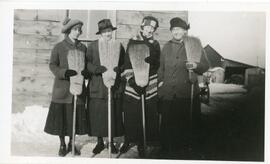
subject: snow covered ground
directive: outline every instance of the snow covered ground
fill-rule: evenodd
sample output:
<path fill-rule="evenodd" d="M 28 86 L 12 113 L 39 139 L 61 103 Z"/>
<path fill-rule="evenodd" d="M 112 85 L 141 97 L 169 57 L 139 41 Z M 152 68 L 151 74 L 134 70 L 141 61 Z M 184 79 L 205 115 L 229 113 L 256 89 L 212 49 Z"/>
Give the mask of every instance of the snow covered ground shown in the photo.
<path fill-rule="evenodd" d="M 20 113 L 16 113 L 12 114 L 12 133 L 11 154 L 17 156 L 47 156 L 56 157 L 58 152 L 59 144 L 59 140 L 57 136 L 49 135 L 43 131 L 48 111 L 48 108 L 45 108 L 39 105 L 26 106 L 24 112 Z M 93 157 L 92 151 L 96 143 L 96 139 L 94 137 L 90 137 L 86 135 L 81 136 L 77 136 L 76 140 L 76 144 L 81 151 L 81 157 Z M 244 93 L 247 91 L 243 87 L 239 85 L 225 84 L 210 84 L 210 88 L 211 94 L 224 93 L 234 93 L 232 92 L 240 93 Z M 121 158 L 138 158 L 136 146 L 134 146 L 125 154 L 121 155 Z M 108 157 L 108 149 L 105 149 L 102 153 L 95 156 L 95 158 L 104 158 Z M 213 103 L 210 108 L 204 105 L 201 107 L 205 109 L 211 110 L 216 107 Z M 121 143 L 119 142 L 115 146 L 120 147 Z M 122 141 L 121 138 L 116 141 Z M 150 148 L 149 152 L 154 148 Z M 113 155 L 114 159 L 117 155 Z"/>

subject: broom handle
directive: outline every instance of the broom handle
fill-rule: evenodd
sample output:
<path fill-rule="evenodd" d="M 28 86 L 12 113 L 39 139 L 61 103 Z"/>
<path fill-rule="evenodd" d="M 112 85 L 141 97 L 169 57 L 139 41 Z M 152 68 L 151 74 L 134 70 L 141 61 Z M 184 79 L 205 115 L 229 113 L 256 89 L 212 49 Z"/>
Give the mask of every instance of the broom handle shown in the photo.
<path fill-rule="evenodd" d="M 77 95 L 74 95 L 73 110 L 73 120 L 72 135 L 72 155 L 75 156 L 75 134 L 76 120 L 76 109 Z"/>
<path fill-rule="evenodd" d="M 108 144 L 109 154 L 109 158 L 111 158 L 111 143 L 112 145 L 111 140 L 111 88 L 108 88 Z"/>
<path fill-rule="evenodd" d="M 191 95 L 190 100 L 191 98 L 190 107 L 190 119 L 191 123 L 190 121 L 191 125 L 191 129 L 192 128 L 192 124 L 193 114 L 193 106 L 194 92 L 194 85 L 195 84 L 191 83 Z M 189 77 L 191 78 L 193 71 L 194 70 L 189 70 Z"/>
<path fill-rule="evenodd" d="M 141 95 L 142 107 L 142 117 L 143 131 L 143 142 L 144 152 L 146 149 L 146 134 L 145 119 L 145 107 L 144 94 Z"/>

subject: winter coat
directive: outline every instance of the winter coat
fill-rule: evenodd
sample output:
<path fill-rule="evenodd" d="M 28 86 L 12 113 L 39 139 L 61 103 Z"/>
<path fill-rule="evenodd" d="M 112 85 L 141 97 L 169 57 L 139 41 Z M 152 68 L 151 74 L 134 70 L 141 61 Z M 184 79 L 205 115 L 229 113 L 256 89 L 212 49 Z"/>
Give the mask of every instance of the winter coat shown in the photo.
<path fill-rule="evenodd" d="M 98 40 L 96 40 L 89 44 L 86 55 L 87 64 L 87 68 L 90 73 L 92 73 L 92 76 L 90 80 L 89 85 L 90 98 L 107 98 L 108 94 L 108 90 L 106 86 L 104 84 L 103 79 L 101 74 L 95 74 L 95 71 L 98 66 L 101 66 L 100 62 L 99 51 L 99 44 Z M 125 52 L 125 50 L 121 44 L 120 51 L 120 57 L 118 67 L 121 68 L 123 67 Z M 113 86 L 112 90 L 117 90 L 119 86 L 120 79 L 120 75 L 121 74 L 117 75 L 114 87 Z"/>
<path fill-rule="evenodd" d="M 77 50 L 78 53 L 83 53 L 85 56 L 86 50 L 86 46 L 79 42 L 76 42 L 76 44 L 71 41 L 69 37 L 65 37 L 65 39 L 57 44 L 56 44 L 52 50 L 50 60 L 49 67 L 51 71 L 54 75 L 55 76 L 54 81 L 52 93 L 52 102 L 59 103 L 72 103 L 73 96 L 70 92 L 69 90 L 70 86 L 70 82 L 68 78 L 65 77 L 65 71 L 69 69 L 67 55 L 68 57 L 69 51 L 72 51 Z M 86 94 L 85 91 L 85 86 L 83 83 L 83 90 L 82 94 L 78 96 L 78 102 L 76 103 L 84 103 Z M 77 73 L 80 74 L 80 72 Z"/>
<path fill-rule="evenodd" d="M 185 46 L 189 43 L 185 43 L 185 38 L 180 42 L 173 39 L 167 42 L 164 46 L 161 53 L 160 62 L 160 67 L 158 73 L 158 81 L 163 85 L 158 88 L 158 94 L 161 99 L 168 100 L 172 100 L 174 97 L 179 98 L 190 98 L 191 94 L 191 83 L 189 79 L 189 73 L 186 67 L 187 56 Z M 199 42 L 199 39 L 196 38 L 191 40 L 194 41 L 190 43 L 192 48 L 196 49 L 201 52 L 200 62 L 197 62 L 197 67 L 192 75 L 197 79 L 197 75 L 201 75 L 208 70 L 209 66 L 208 61 L 202 46 L 195 46 L 201 44 L 195 44 L 195 42 Z M 199 90 L 198 81 L 194 82 L 194 95 L 198 94 Z"/>

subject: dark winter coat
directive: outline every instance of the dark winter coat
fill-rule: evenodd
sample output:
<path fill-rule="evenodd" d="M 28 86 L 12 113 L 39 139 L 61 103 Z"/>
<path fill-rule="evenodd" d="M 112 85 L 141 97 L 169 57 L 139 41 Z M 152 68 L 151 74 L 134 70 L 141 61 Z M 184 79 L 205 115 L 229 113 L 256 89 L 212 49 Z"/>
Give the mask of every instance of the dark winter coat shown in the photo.
<path fill-rule="evenodd" d="M 72 103 L 72 100 L 73 96 L 70 92 L 69 90 L 70 86 L 70 82 L 68 78 L 65 77 L 65 73 L 67 69 L 69 69 L 67 56 L 68 56 L 70 50 L 75 50 L 75 49 L 80 53 L 86 54 L 86 46 L 79 42 L 76 42 L 76 44 L 71 41 L 69 37 L 66 37 L 64 40 L 55 45 L 55 46 L 52 50 L 50 60 L 49 67 L 51 71 L 54 75 L 55 76 L 52 94 L 52 102 L 59 103 Z M 76 103 L 84 103 L 85 98 L 86 94 L 84 89 L 85 85 L 83 85 L 83 90 L 82 94 L 78 96 L 78 102 Z"/>
<path fill-rule="evenodd" d="M 191 94 L 191 83 L 189 79 L 189 73 L 186 67 L 187 56 L 184 41 L 179 42 L 173 39 L 165 44 L 162 50 L 160 60 L 160 65 L 158 73 L 158 81 L 162 83 L 163 81 L 163 85 L 159 88 L 158 93 L 160 98 L 167 100 L 172 100 L 173 97 L 180 98 L 190 98 Z M 197 67 L 194 71 L 193 76 L 197 77 L 197 75 L 201 75 L 208 70 L 209 66 L 206 56 L 202 47 L 193 47 L 201 49 L 201 55 L 200 62 L 197 63 Z M 194 95 L 199 94 L 199 88 L 197 80 L 194 85 Z"/>

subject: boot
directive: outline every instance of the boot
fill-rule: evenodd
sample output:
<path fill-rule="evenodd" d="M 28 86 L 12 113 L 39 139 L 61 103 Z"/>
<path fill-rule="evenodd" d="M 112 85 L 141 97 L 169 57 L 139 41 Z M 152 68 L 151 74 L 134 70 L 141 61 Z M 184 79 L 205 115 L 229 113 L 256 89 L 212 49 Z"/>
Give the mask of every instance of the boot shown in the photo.
<path fill-rule="evenodd" d="M 145 158 L 145 151 L 143 146 L 142 145 L 138 145 L 137 148 L 139 157 L 141 158 Z"/>
<path fill-rule="evenodd" d="M 70 141 L 68 145 L 67 153 L 72 152 L 72 144 Z M 74 149 L 75 155 L 81 155 L 81 153 L 77 148 L 75 144 Z"/>
<path fill-rule="evenodd" d="M 121 146 L 120 151 L 120 153 L 125 153 L 129 150 L 130 146 L 130 143 L 128 142 L 123 142 L 125 143 Z"/>
<path fill-rule="evenodd" d="M 111 147 L 111 153 L 113 154 L 117 154 L 118 152 L 118 150 L 112 142 Z"/>
<path fill-rule="evenodd" d="M 66 145 L 60 145 L 59 151 L 58 154 L 59 156 L 64 157 L 67 153 L 66 149 Z"/>
<path fill-rule="evenodd" d="M 92 152 L 95 154 L 99 154 L 105 147 L 105 146 L 103 142 L 98 142 L 96 146 L 95 147 Z"/>

